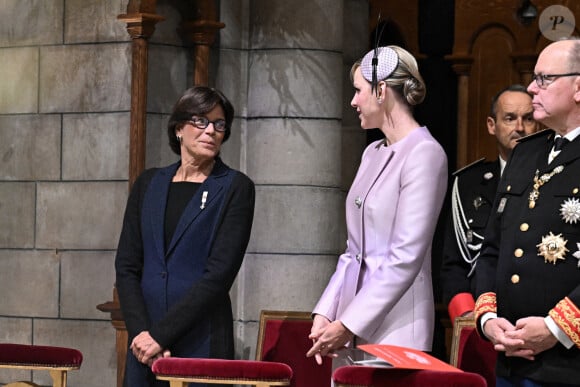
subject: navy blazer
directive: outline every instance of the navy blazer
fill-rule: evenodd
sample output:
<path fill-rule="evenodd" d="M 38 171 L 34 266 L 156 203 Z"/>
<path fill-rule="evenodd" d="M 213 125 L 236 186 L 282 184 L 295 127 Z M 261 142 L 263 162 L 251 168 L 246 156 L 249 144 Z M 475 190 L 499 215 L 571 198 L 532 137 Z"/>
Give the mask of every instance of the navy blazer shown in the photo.
<path fill-rule="evenodd" d="M 143 331 L 149 331 L 151 335 L 162 347 L 170 350 L 173 356 L 233 358 L 233 322 L 229 292 L 241 265 L 250 236 L 254 210 L 255 190 L 253 182 L 245 175 L 228 167 L 218 158 L 210 176 L 203 182 L 189 202 L 177 225 L 171 242 L 166 247 L 164 240 L 164 224 L 168 190 L 180 162 L 164 168 L 147 170 L 136 180 L 129 197 L 116 258 L 116 282 L 120 303 L 130 340 Z M 205 203 L 202 209 L 202 197 L 207 191 Z"/>

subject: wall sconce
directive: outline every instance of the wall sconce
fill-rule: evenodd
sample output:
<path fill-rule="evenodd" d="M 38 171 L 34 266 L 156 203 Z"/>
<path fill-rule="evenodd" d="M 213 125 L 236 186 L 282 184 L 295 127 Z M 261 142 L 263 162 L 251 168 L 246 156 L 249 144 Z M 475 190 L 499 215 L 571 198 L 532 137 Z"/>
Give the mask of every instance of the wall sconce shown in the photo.
<path fill-rule="evenodd" d="M 525 25 L 528 25 L 534 21 L 538 15 L 538 11 L 535 5 L 529 0 L 524 0 L 521 5 L 516 14 L 520 22 Z"/>

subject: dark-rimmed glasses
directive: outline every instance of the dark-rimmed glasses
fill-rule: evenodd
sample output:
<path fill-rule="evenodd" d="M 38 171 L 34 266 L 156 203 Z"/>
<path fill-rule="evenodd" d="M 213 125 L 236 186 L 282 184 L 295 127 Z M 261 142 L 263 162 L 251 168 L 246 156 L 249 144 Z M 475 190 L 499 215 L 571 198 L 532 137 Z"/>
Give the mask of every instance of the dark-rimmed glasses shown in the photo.
<path fill-rule="evenodd" d="M 578 76 L 580 76 L 580 72 L 571 72 L 573 73 L 553 74 L 533 74 L 532 78 L 536 83 L 538 87 L 544 89 L 557 79 L 561 77 Z"/>
<path fill-rule="evenodd" d="M 226 129 L 226 121 L 223 119 L 218 119 L 214 121 L 210 121 L 207 117 L 195 117 L 195 116 L 190 119 L 191 120 L 185 121 L 191 124 L 195 127 L 199 129 L 206 129 L 210 123 L 213 124 L 214 129 L 218 132 L 224 132 Z"/>

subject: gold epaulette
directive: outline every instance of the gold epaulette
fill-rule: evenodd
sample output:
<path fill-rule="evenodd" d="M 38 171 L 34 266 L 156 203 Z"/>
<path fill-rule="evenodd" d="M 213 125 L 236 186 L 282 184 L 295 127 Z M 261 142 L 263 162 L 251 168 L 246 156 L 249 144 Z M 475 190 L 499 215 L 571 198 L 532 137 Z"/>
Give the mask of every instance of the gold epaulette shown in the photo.
<path fill-rule="evenodd" d="M 452 176 L 456 176 L 461 173 L 467 170 L 476 165 L 478 165 L 484 162 L 485 162 L 485 157 L 482 158 L 477 160 L 459 169 L 452 173 Z"/>

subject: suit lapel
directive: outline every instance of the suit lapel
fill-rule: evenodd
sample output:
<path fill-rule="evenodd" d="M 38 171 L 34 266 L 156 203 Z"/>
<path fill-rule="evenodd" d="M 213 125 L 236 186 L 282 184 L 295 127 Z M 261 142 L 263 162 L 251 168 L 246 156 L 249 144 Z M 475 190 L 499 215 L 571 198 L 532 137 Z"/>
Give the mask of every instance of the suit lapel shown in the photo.
<path fill-rule="evenodd" d="M 166 258 L 171 253 L 180 239 L 193 222 L 201 215 L 203 211 L 207 211 L 211 210 L 213 206 L 219 206 L 220 202 L 218 199 L 228 180 L 224 178 L 227 174 L 227 169 L 223 167 L 221 161 L 214 169 L 209 177 L 204 181 L 186 207 L 177 225 L 171 241 L 165 253 Z M 202 199 L 205 195 L 205 200 L 202 207 Z"/>
<path fill-rule="evenodd" d="M 570 163 L 574 161 L 580 157 L 580 136 L 577 136 L 574 140 L 565 146 L 554 160 L 550 163 L 550 167 L 555 167 L 559 165 L 565 165 Z"/>
<path fill-rule="evenodd" d="M 154 245 L 158 253 L 157 256 L 161 257 L 165 256 L 164 228 L 165 224 L 165 215 L 169 188 L 173 177 L 180 163 L 176 163 L 160 170 L 160 171 L 154 178 L 150 185 L 151 187 L 155 187 L 158 191 L 156 197 L 160 198 L 154 202 L 151 209 L 151 226 L 154 231 L 153 234 Z"/>

